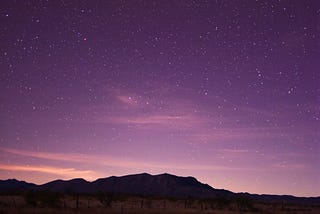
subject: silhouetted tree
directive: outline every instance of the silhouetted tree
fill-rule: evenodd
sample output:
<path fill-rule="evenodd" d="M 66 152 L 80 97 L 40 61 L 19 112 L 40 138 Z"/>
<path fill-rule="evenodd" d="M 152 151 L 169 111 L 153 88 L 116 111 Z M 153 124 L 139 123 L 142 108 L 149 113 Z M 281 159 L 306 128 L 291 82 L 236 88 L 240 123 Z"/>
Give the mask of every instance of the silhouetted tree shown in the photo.
<path fill-rule="evenodd" d="M 252 200 L 251 200 L 248 198 L 244 196 L 239 196 L 236 198 L 236 202 L 238 209 L 240 212 L 241 214 L 244 211 L 253 210 L 253 204 Z"/>
<path fill-rule="evenodd" d="M 111 205 L 114 199 L 114 195 L 111 193 L 112 194 L 103 193 L 99 193 L 98 195 L 98 199 L 101 203 L 102 204 L 106 207 L 111 207 Z"/>
<path fill-rule="evenodd" d="M 145 203 L 147 208 L 150 208 L 148 209 L 152 208 L 152 199 L 150 198 L 148 199 L 147 199 Z"/>
<path fill-rule="evenodd" d="M 27 192 L 24 196 L 25 201 L 27 205 L 34 207 L 38 206 L 37 205 L 37 203 L 35 193 L 33 190 L 31 190 Z"/>
<path fill-rule="evenodd" d="M 57 193 L 46 190 L 42 191 L 35 192 L 31 190 L 32 191 L 27 192 L 24 197 L 27 204 L 33 207 L 35 207 L 39 205 L 43 207 L 58 207 L 60 204 L 60 195 Z"/>
<path fill-rule="evenodd" d="M 79 207 L 79 194 L 76 194 L 76 209 L 80 208 Z"/>
<path fill-rule="evenodd" d="M 218 209 L 222 209 L 228 207 L 231 203 L 232 202 L 228 199 L 224 197 L 217 197 L 215 200 L 216 204 Z"/>
<path fill-rule="evenodd" d="M 185 200 L 185 209 L 192 207 L 191 206 L 193 201 L 193 197 L 189 195 Z"/>

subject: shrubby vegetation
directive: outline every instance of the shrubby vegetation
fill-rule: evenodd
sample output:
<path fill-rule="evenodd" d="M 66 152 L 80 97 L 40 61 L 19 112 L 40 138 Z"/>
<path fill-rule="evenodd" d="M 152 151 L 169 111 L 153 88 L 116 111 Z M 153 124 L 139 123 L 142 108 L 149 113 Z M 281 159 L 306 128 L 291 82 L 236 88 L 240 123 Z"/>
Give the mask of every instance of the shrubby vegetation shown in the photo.
<path fill-rule="evenodd" d="M 151 196 L 147 197 L 130 195 L 122 195 L 102 192 L 95 194 L 85 194 L 69 193 L 63 194 L 47 191 L 29 191 L 15 196 L 11 195 L 5 196 L 0 196 L 0 213 L 79 213 L 167 213 L 226 213 L 233 214 L 245 213 L 249 214 L 256 213 L 277 213 L 281 214 L 294 213 L 311 214 L 320 213 L 320 206 L 298 206 L 294 204 L 259 202 L 252 199 L 243 194 L 238 194 L 231 198 L 221 197 L 206 199 L 199 199 L 190 197 L 182 198 L 170 198 Z"/>
<path fill-rule="evenodd" d="M 45 190 L 41 191 L 29 191 L 24 194 L 24 197 L 26 204 L 32 207 L 50 207 L 55 208 L 60 206 L 61 204 L 61 200 L 60 202 L 61 196 L 61 194 Z"/>

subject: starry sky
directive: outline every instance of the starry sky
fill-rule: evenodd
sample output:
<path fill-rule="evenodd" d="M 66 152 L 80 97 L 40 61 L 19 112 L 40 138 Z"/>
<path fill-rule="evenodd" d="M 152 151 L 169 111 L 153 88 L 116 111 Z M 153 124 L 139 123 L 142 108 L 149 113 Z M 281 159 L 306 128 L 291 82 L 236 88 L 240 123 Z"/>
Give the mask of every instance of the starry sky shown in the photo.
<path fill-rule="evenodd" d="M 320 190 L 320 128 L 320 38 L 320 0 L 265 0 L 231 0 L 201 1 L 181 0 L 141 1 L 134 0 L 88 1 L 1 1 L 0 10 L 0 179 L 15 178 L 40 184 L 55 179 L 69 179 L 77 177 L 93 180 L 102 177 L 146 172 L 151 174 L 170 173 L 183 176 L 192 176 L 216 188 L 224 188 L 236 192 L 287 194 L 302 196 L 320 196 Z"/>

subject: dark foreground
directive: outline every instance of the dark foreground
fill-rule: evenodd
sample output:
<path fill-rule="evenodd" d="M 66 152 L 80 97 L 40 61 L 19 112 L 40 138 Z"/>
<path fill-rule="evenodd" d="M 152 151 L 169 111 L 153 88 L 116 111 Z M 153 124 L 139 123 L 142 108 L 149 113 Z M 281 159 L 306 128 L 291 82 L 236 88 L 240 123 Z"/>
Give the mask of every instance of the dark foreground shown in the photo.
<path fill-rule="evenodd" d="M 270 214 L 274 213 L 285 214 L 320 214 L 320 205 L 295 204 L 284 202 L 261 202 L 241 197 L 233 199 L 215 198 L 217 199 L 198 199 L 188 198 L 182 199 L 132 196 L 119 196 L 103 194 L 87 195 L 76 195 L 60 194 L 45 191 L 41 192 L 30 192 L 18 195 L 0 195 L 0 213 L 63 213 L 88 213 L 92 214 L 99 213 L 155 213 L 213 213 L 217 214 L 250 213 L 263 213 Z"/>

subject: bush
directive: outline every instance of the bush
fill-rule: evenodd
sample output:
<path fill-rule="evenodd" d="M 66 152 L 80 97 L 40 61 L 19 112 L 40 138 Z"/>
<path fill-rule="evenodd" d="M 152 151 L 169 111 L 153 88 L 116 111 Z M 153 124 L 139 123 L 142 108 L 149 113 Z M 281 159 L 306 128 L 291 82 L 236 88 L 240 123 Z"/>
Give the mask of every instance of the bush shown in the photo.
<path fill-rule="evenodd" d="M 40 192 L 31 191 L 27 192 L 24 196 L 27 205 L 34 207 L 38 206 L 43 207 L 59 207 L 60 203 L 60 195 L 57 193 L 45 190 L 46 191 L 38 191 Z"/>
<path fill-rule="evenodd" d="M 101 193 L 97 194 L 97 197 L 101 204 L 102 204 L 106 207 L 111 207 L 112 202 L 114 201 L 114 197 L 113 194 L 104 193 Z"/>

